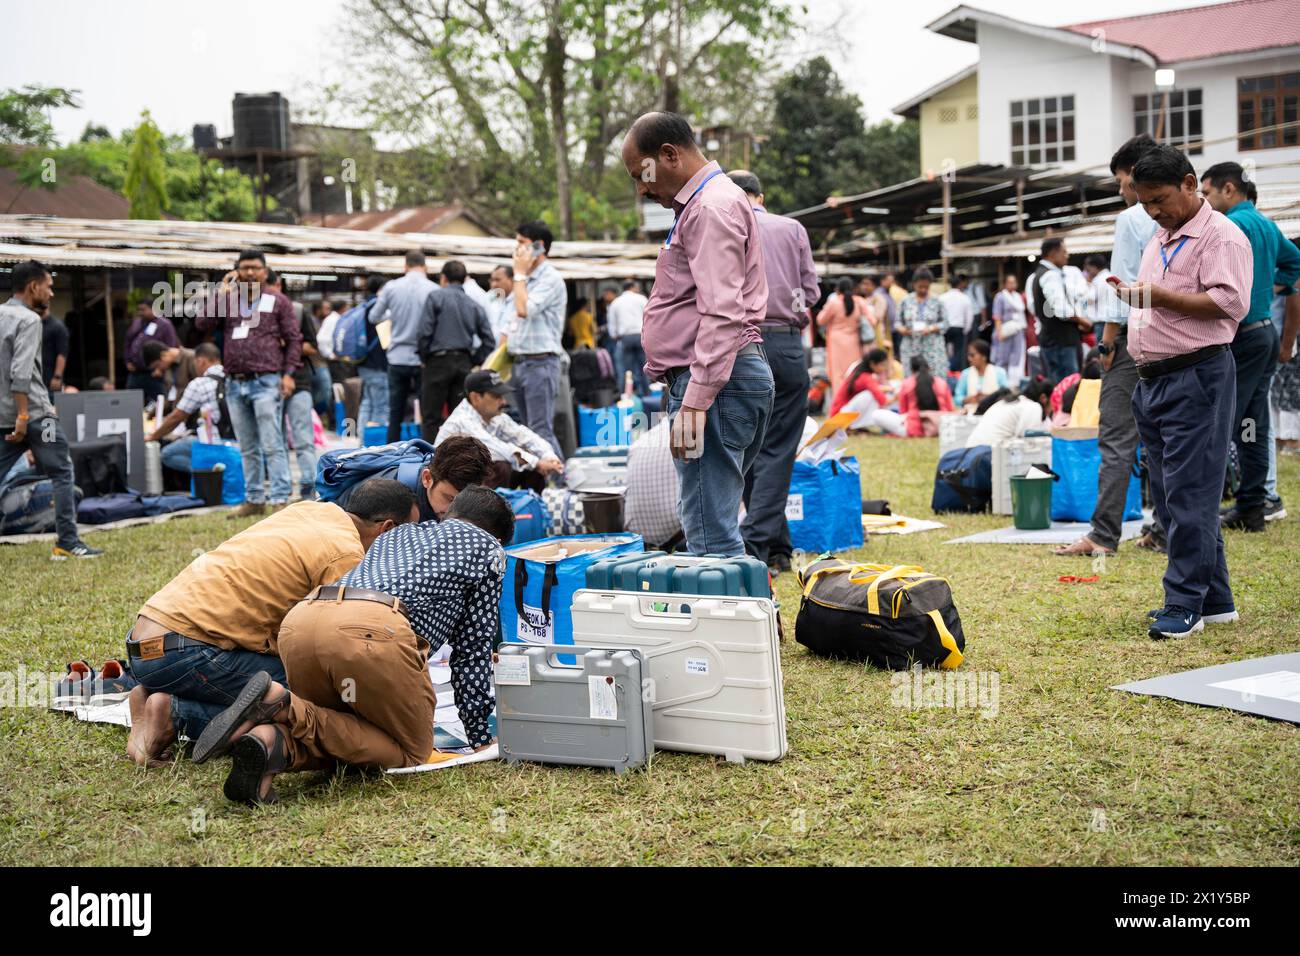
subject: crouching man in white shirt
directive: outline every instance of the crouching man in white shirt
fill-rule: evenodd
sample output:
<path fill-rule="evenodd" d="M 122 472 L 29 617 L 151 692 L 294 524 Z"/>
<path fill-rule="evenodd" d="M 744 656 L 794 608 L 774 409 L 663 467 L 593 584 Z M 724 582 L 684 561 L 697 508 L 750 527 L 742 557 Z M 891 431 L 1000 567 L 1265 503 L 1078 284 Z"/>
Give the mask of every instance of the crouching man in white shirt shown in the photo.
<path fill-rule="evenodd" d="M 435 444 L 439 445 L 454 434 L 476 438 L 484 444 L 492 455 L 494 471 L 493 480 L 487 483 L 493 487 L 524 487 L 540 492 L 545 487 L 548 476 L 561 474 L 564 467 L 549 443 L 504 412 L 511 386 L 504 382 L 496 371 L 472 371 L 465 379 L 464 389 L 466 397 L 455 408 L 439 430 Z"/>

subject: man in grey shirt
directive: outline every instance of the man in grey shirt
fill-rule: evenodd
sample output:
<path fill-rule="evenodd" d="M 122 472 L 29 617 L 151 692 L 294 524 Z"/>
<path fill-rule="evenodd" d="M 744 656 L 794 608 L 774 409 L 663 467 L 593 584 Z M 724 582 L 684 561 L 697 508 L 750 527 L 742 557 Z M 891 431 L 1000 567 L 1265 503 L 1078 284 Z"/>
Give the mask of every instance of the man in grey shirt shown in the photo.
<path fill-rule="evenodd" d="M 0 476 L 6 475 L 21 455 L 30 450 L 38 468 L 53 481 L 57 539 L 51 560 L 98 557 L 104 552 L 86 546 L 78 537 L 73 469 L 67 441 L 45 386 L 42 371 L 40 311 L 49 305 L 53 294 L 52 274 L 40 263 L 30 259 L 15 266 L 12 271 L 13 297 L 0 308 L 0 436 Z"/>
<path fill-rule="evenodd" d="M 401 278 L 387 282 L 380 291 L 377 306 L 371 312 L 370 323 L 377 325 L 386 320 L 391 320 L 391 335 L 387 352 L 389 393 L 389 411 L 387 441 L 391 443 L 399 440 L 408 397 L 419 394 L 422 370 L 418 347 L 418 333 L 428 299 L 437 292 L 437 287 L 427 276 L 425 254 L 418 249 L 409 251 L 405 255 L 406 271 Z"/>
<path fill-rule="evenodd" d="M 424 362 L 421 397 L 423 439 L 436 444 L 437 434 L 445 419 L 442 414 L 444 406 L 450 411 L 455 410 L 464 397 L 463 382 L 472 369 L 486 360 L 495 347 L 495 338 L 485 310 L 470 297 L 465 288 L 467 269 L 461 261 L 449 260 L 442 269 L 443 288 L 427 299 L 417 341 L 418 354 Z"/>

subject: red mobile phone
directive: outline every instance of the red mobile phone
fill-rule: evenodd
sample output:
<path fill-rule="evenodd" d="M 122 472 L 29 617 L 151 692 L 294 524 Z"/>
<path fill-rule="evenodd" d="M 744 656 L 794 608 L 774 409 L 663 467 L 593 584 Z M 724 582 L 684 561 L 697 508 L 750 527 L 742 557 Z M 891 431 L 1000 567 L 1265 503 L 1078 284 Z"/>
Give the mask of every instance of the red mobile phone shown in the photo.
<path fill-rule="evenodd" d="M 1107 276 L 1105 281 L 1106 281 L 1114 286 L 1118 286 L 1122 284 L 1122 280 L 1118 277 L 1112 274 Z"/>

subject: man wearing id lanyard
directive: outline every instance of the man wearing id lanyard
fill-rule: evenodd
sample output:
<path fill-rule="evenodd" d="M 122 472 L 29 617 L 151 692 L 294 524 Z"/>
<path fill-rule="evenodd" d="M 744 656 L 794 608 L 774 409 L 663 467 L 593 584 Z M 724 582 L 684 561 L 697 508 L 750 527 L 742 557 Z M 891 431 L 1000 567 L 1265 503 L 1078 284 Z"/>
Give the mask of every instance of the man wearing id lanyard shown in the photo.
<path fill-rule="evenodd" d="M 1198 181 L 1191 163 L 1179 149 L 1165 144 L 1143 154 L 1132 169 L 1132 184 L 1138 199 L 1159 228 L 1144 250 L 1137 283 L 1116 285 L 1117 296 L 1130 306 L 1128 345 L 1140 377 L 1131 403 L 1149 469 L 1156 513 L 1168 536 L 1168 566 L 1164 578 L 1165 606 L 1149 613 L 1148 635 L 1154 639 L 1181 637 L 1202 630 L 1205 623 L 1225 623 L 1238 619 L 1229 579 L 1218 512 L 1224 481 L 1235 406 L 1235 363 L 1229 348 L 1250 305 L 1253 263 L 1252 249 L 1244 234 L 1198 194 Z"/>
<path fill-rule="evenodd" d="M 270 502 L 274 511 L 287 504 L 292 488 L 283 427 L 284 402 L 295 390 L 293 373 L 301 363 L 302 328 L 288 297 L 263 285 L 269 276 L 265 255 L 253 249 L 239 254 L 236 269 L 227 273 L 196 316 L 196 326 L 201 332 L 221 328 L 224 337 L 223 364 L 227 379 L 227 404 L 241 452 L 248 499 L 230 513 L 231 519 L 263 514 L 266 509 L 263 457 L 269 465 Z"/>
<path fill-rule="evenodd" d="M 773 377 L 762 349 L 761 325 L 767 313 L 768 289 L 756 215 L 745 193 L 699 151 L 690 124 L 678 114 L 654 112 L 639 117 L 623 143 L 622 158 L 640 196 L 649 197 L 677 215 L 657 259 L 654 287 L 642 319 L 647 379 L 668 384 L 667 412 L 672 416 L 670 447 L 681 483 L 679 509 L 688 547 L 692 554 L 744 555 L 745 550 L 739 528 L 739 510 L 746 476 L 761 450 L 774 399 Z"/>

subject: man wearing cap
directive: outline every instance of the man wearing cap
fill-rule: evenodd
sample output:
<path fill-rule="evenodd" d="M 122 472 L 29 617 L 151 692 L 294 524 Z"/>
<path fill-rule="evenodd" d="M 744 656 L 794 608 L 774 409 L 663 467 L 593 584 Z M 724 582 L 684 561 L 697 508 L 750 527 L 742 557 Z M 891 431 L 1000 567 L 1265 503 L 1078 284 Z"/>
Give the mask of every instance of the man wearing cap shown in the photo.
<path fill-rule="evenodd" d="M 775 398 L 773 376 L 763 351 L 761 326 L 768 310 L 768 287 L 756 214 L 746 193 L 700 152 L 690 123 L 677 113 L 651 112 L 636 120 L 623 143 L 622 158 L 639 194 L 675 211 L 674 223 L 657 258 L 654 288 L 642 320 L 647 379 L 668 384 L 667 410 L 671 416 L 670 446 L 681 481 L 680 513 L 690 553 L 741 556 L 746 550 L 740 531 L 739 511 L 746 478 L 761 450 Z"/>
<path fill-rule="evenodd" d="M 550 443 L 523 425 L 516 422 L 504 411 L 511 388 L 496 371 L 483 370 L 470 373 L 465 379 L 464 388 L 466 397 L 458 404 L 438 431 L 435 448 L 453 435 L 461 435 L 479 439 L 492 455 L 495 474 L 489 485 L 511 487 L 528 487 L 539 491 L 544 488 L 546 477 L 563 472 L 563 464 L 555 455 Z"/>

